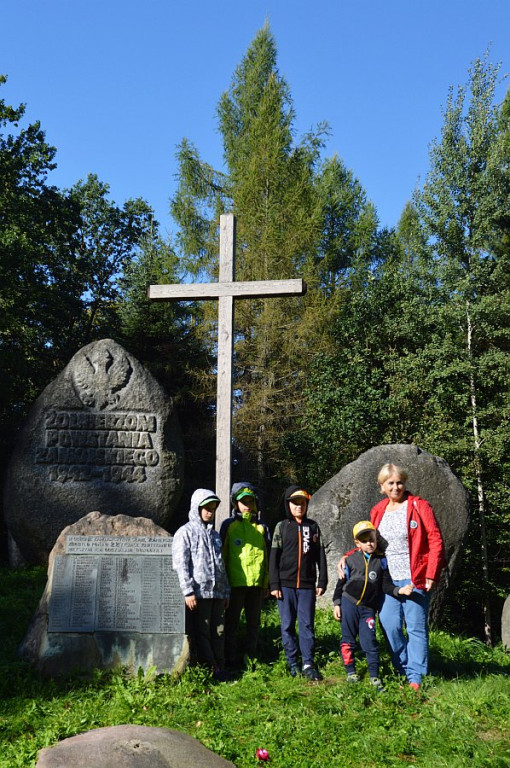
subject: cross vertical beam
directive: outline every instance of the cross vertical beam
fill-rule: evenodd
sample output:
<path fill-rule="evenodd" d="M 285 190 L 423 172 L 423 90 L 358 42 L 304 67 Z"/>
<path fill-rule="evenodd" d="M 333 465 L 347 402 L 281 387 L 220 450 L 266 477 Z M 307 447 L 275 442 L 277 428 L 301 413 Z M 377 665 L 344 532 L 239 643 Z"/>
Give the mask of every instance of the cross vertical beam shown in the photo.
<path fill-rule="evenodd" d="M 232 439 L 233 355 L 234 309 L 234 299 L 233 295 L 219 297 L 218 320 L 217 383 L 216 446 L 216 493 L 222 501 L 216 515 L 217 526 L 224 519 L 229 516 L 230 508 Z M 235 219 L 233 214 L 220 215 L 219 283 L 232 283 L 235 279 Z"/>
<path fill-rule="evenodd" d="M 216 515 L 217 528 L 229 514 L 230 507 L 232 436 L 233 362 L 234 322 L 234 299 L 272 298 L 292 295 L 303 296 L 306 292 L 306 283 L 301 279 L 235 282 L 235 217 L 231 214 L 223 214 L 220 221 L 219 283 L 172 285 L 149 285 L 148 290 L 148 298 L 155 301 L 176 300 L 193 300 L 218 299 L 217 386 L 216 429 L 216 493 L 222 501 Z"/>

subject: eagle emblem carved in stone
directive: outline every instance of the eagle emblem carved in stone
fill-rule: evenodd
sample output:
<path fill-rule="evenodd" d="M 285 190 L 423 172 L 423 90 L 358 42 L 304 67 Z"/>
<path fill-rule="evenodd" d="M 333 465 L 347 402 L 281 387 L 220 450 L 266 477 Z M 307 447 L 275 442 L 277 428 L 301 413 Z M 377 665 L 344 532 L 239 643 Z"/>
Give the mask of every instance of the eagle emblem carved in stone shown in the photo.
<path fill-rule="evenodd" d="M 121 392 L 128 383 L 133 371 L 132 367 L 126 355 L 115 356 L 106 348 L 94 350 L 90 356 L 83 354 L 75 364 L 72 373 L 74 387 L 78 396 L 85 406 L 99 410 L 103 410 L 117 406 Z"/>

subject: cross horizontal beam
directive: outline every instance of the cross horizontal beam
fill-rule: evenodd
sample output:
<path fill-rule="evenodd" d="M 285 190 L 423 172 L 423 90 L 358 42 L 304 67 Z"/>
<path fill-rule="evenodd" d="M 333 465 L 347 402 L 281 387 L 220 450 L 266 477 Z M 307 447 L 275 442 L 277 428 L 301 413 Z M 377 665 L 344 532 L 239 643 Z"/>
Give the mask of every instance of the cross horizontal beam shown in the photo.
<path fill-rule="evenodd" d="M 305 295 L 307 289 L 306 282 L 301 279 L 234 282 L 202 283 L 171 285 L 149 285 L 148 290 L 148 298 L 156 301 L 173 299 L 178 300 L 214 299 L 231 296 L 235 298 L 249 298 L 280 297 L 292 295 Z"/>

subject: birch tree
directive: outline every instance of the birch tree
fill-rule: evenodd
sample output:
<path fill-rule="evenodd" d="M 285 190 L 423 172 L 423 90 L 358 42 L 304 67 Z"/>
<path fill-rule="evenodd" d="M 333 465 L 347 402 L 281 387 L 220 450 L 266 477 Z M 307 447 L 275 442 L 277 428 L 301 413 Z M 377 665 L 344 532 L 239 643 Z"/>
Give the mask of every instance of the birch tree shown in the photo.
<path fill-rule="evenodd" d="M 435 363 L 428 371 L 437 370 L 448 390 L 456 380 L 456 402 L 463 410 L 464 435 L 457 434 L 470 457 L 466 471 L 472 478 L 477 501 L 476 511 L 483 580 L 483 609 L 485 639 L 490 644 L 492 640 L 490 551 L 488 529 L 491 514 L 490 495 L 496 500 L 495 488 L 487 488 L 497 480 L 489 468 L 508 433 L 509 402 L 508 397 L 510 304 L 508 254 L 495 247 L 498 240 L 498 227 L 505 195 L 500 174 L 510 158 L 501 155 L 496 159 L 496 147 L 501 152 L 499 112 L 494 99 L 500 69 L 485 58 L 474 61 L 467 88 L 451 89 L 445 111 L 441 139 L 432 145 L 430 171 L 416 202 L 431 248 L 431 271 L 439 300 Z M 448 420 L 452 405 L 442 410 L 443 420 Z"/>

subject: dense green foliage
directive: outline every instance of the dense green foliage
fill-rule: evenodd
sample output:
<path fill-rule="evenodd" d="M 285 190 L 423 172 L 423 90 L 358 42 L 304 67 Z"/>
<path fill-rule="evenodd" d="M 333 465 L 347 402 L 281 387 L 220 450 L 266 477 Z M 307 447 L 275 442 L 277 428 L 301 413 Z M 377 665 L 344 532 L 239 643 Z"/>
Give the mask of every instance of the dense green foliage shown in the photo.
<path fill-rule="evenodd" d="M 95 728 L 127 723 L 172 728 L 195 736 L 208 748 L 242 768 L 256 765 L 255 751 L 259 746 L 267 749 L 274 768 L 298 767 L 401 766 L 408 765 L 489 768 L 502 768 L 510 762 L 508 725 L 510 714 L 510 656 L 501 649 L 489 649 L 480 641 L 431 632 L 431 673 L 420 692 L 416 694 L 392 675 L 387 654 L 383 652 L 382 665 L 386 691 L 380 694 L 369 686 L 365 661 L 360 657 L 359 670 L 363 678 L 359 685 L 347 684 L 338 651 L 338 625 L 329 609 L 318 611 L 317 622 L 318 659 L 325 680 L 317 685 L 287 674 L 279 637 L 278 614 L 272 601 L 263 612 L 261 662 L 231 682 L 217 684 L 201 669 L 190 669 L 178 680 L 165 676 L 98 673 L 92 680 L 43 681 L 14 656 L 14 648 L 21 639 L 44 582 L 43 569 L 26 572 L 2 572 L 0 582 L 0 624 L 3 640 L 0 656 L 0 766 L 26 768 L 34 767 L 39 750 L 73 735 Z"/>
<path fill-rule="evenodd" d="M 356 268 L 356 278 L 339 311 L 334 333 L 337 345 L 333 354 L 317 356 L 317 364 L 307 383 L 309 452 L 304 457 L 311 481 L 319 484 L 332 474 L 332 457 L 341 456 L 341 465 L 378 443 L 410 442 L 446 459 L 471 493 L 473 519 L 465 550 L 462 584 L 454 598 L 459 609 L 454 617 L 461 625 L 469 602 L 484 609 L 470 613 L 477 632 L 485 625 L 488 640 L 491 632 L 491 604 L 499 611 L 509 586 L 510 506 L 509 487 L 510 273 L 507 233 L 509 196 L 507 106 L 501 112 L 493 102 L 499 67 L 478 59 L 471 70 L 468 88 L 449 93 L 441 139 L 432 145 L 430 171 L 423 187 L 406 208 L 395 233 L 379 233 L 375 260 L 364 269 Z"/>

